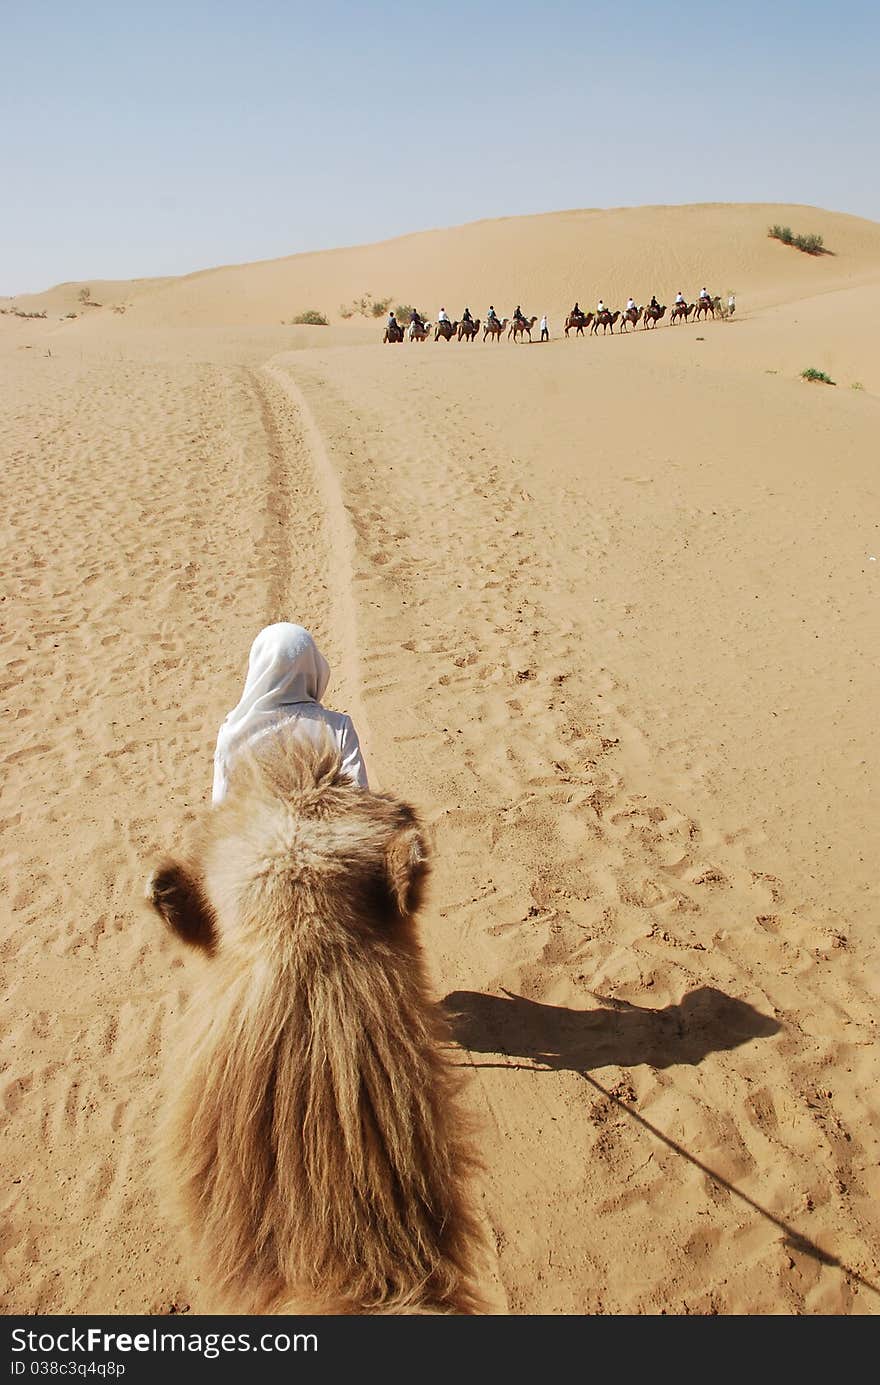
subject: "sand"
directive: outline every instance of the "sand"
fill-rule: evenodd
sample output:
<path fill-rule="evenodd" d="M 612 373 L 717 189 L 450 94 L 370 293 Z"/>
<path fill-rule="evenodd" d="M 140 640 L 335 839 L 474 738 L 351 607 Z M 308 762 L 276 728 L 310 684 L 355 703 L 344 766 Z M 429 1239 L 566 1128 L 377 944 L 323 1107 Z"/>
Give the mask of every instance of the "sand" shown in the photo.
<path fill-rule="evenodd" d="M 500 1312 L 874 1314 L 880 1306 L 876 893 L 877 428 L 880 421 L 880 226 L 812 209 L 716 206 L 575 213 L 481 224 L 365 248 L 122 286 L 70 320 L 79 284 L 19 303 L 46 320 L 0 316 L 2 608 L 2 953 L 7 988 L 3 1056 L 3 1307 L 8 1313 L 197 1312 L 206 1306 L 152 1181 L 152 1149 L 165 1041 L 197 973 L 138 902 L 147 868 L 207 803 L 215 729 L 237 696 L 251 637 L 269 619 L 297 619 L 313 630 L 334 668 L 327 702 L 354 715 L 375 784 L 407 796 L 431 823 L 436 867 L 422 928 L 438 994 L 450 1009 L 485 1159 L 479 1195 L 495 1254 L 491 1290 Z M 551 312 L 550 344 L 381 346 L 381 324 L 333 313 L 356 294 L 393 292 L 435 316 L 437 307 Z M 736 319 L 591 340 L 559 338 L 568 302 L 695 289 L 737 292 Z M 765 238 L 770 221 L 821 232 L 835 254 L 815 260 Z M 329 311 L 330 328 L 290 328 L 280 321 L 311 305 Z M 837 388 L 800 382 L 806 365 L 830 372 Z"/>

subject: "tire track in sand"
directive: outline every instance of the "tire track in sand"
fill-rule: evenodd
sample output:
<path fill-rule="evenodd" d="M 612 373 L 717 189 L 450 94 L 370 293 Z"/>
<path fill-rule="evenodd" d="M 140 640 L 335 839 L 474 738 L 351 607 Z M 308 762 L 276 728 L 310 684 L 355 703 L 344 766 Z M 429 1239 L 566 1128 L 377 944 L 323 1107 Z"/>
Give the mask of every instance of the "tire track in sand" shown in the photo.
<path fill-rule="evenodd" d="M 333 467 L 323 439 L 303 395 L 291 376 L 271 360 L 251 377 L 260 402 L 269 458 L 268 476 L 267 531 L 277 552 L 269 593 L 270 619 L 297 619 L 297 595 L 290 590 L 291 557 L 298 538 L 294 520 L 300 486 L 310 475 L 316 487 L 323 515 L 325 562 L 318 584 L 327 591 L 327 625 L 323 639 L 330 651 L 335 693 L 330 699 L 334 706 L 345 705 L 358 730 L 373 787 L 377 786 L 370 751 L 369 717 L 363 698 L 357 614 L 353 588 L 355 539 L 338 477 Z"/>

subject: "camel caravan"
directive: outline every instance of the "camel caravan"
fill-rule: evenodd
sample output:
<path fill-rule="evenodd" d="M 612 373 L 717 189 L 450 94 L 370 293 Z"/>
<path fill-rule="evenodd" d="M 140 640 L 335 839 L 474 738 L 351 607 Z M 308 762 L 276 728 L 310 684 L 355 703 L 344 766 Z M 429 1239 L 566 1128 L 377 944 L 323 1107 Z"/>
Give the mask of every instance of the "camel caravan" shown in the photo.
<path fill-rule="evenodd" d="M 471 1314 L 489 1311 L 476 1285 L 485 1250 L 470 1186 L 477 1164 L 446 1024 L 430 993 L 416 923 L 430 861 L 424 831 L 414 810 L 394 796 L 365 790 L 344 771 L 342 753 L 329 736 L 313 739 L 288 731 L 251 740 L 239 754 L 226 797 L 204 815 L 186 855 L 159 863 L 147 883 L 147 899 L 177 939 L 201 955 L 202 972 L 170 1055 L 166 1123 L 160 1161 L 162 1197 L 171 1219 L 185 1229 L 195 1270 L 215 1310 L 244 1314 Z"/>
<path fill-rule="evenodd" d="M 731 292 L 725 306 L 720 296 L 711 296 L 704 287 L 694 302 L 688 304 L 679 290 L 671 309 L 653 297 L 647 305 L 637 305 L 631 296 L 625 308 L 612 310 L 600 299 L 595 310 L 584 311 L 577 301 L 564 320 L 564 336 L 598 335 L 600 327 L 604 336 L 618 327 L 618 335 L 625 334 L 641 325 L 644 330 L 653 329 L 667 316 L 670 325 L 712 317 L 731 318 L 735 311 L 735 298 Z M 412 309 L 408 328 L 399 322 L 394 312 L 389 313 L 383 337 L 385 343 L 422 342 L 429 338 L 433 326 L 434 341 L 474 341 L 480 332 L 481 322 L 471 316 L 469 308 L 465 309 L 461 320 L 451 320 L 442 307 L 435 324 L 427 320 L 416 309 Z M 515 341 L 533 341 L 532 332 L 539 318 L 525 315 L 518 304 L 511 318 L 498 316 L 491 304 L 482 325 L 482 340 L 500 341 L 503 337 Z M 542 338 L 546 339 L 546 322 L 542 319 Z"/>

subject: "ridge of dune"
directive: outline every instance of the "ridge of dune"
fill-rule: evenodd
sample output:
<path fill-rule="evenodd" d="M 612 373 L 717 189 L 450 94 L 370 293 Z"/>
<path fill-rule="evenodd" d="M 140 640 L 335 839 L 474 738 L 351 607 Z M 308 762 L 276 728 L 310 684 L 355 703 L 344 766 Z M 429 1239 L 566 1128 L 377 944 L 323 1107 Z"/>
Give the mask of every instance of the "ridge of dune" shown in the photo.
<path fill-rule="evenodd" d="M 764 306 L 880 279 L 880 224 L 846 214 L 796 204 L 708 204 L 572 210 L 478 221 L 458 226 L 414 232 L 377 243 L 300 253 L 289 257 L 203 269 L 180 277 L 88 282 L 98 301 L 124 308 L 142 326 L 236 326 L 277 323 L 313 307 L 334 323 L 341 322 L 340 308 L 365 294 L 418 305 L 431 316 L 444 301 L 453 317 L 467 301 L 478 316 L 492 300 L 503 314 L 521 300 L 527 312 L 560 314 L 575 298 L 601 297 L 610 302 L 622 301 L 631 291 L 641 301 L 656 291 L 664 302 L 679 288 L 692 297 L 704 281 L 717 292 L 747 293 L 753 305 Z M 29 311 L 76 312 L 81 284 L 67 283 L 35 295 L 22 295 L 9 301 Z M 768 238 L 767 227 L 776 222 L 822 235 L 830 253 L 814 258 Z"/>

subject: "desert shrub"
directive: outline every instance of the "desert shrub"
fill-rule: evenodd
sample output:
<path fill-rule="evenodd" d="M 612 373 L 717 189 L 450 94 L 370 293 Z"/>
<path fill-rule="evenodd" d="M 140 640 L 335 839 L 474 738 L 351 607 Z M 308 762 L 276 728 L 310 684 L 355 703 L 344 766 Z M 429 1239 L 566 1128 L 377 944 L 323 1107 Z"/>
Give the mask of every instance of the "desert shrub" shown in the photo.
<path fill-rule="evenodd" d="M 413 310 L 412 305 L 399 304 L 395 309 L 395 315 L 400 322 L 408 322 Z"/>
<path fill-rule="evenodd" d="M 790 227 L 775 224 L 768 229 L 768 236 L 779 240 L 783 243 L 789 245 L 793 243 L 794 238 L 793 233 Z"/>
<path fill-rule="evenodd" d="M 791 245 L 808 254 L 815 255 L 826 253 L 822 236 L 815 233 L 799 234 L 794 234 L 789 226 L 772 225 L 768 230 L 768 236 L 779 240 L 786 245 Z"/>
<path fill-rule="evenodd" d="M 863 391 L 865 387 L 862 382 L 857 381 L 852 383 L 851 388 L 856 391 Z"/>
<path fill-rule="evenodd" d="M 804 369 L 801 373 L 801 378 L 806 381 L 813 382 L 821 382 L 830 385 L 835 385 L 835 383 L 826 373 L 811 367 Z"/>
<path fill-rule="evenodd" d="M 358 298 L 353 299 L 350 305 L 339 308 L 341 317 L 347 319 L 357 314 L 366 317 L 378 318 L 384 315 L 392 301 L 390 297 L 376 300 L 369 292 Z"/>
<path fill-rule="evenodd" d="M 798 235 L 794 237 L 794 245 L 803 252 L 813 255 L 824 253 L 824 245 L 823 236 L 813 233 L 803 235 Z"/>
<path fill-rule="evenodd" d="M 340 305 L 338 310 L 339 316 L 345 320 L 348 320 L 354 316 L 354 308 L 350 305 Z"/>
<path fill-rule="evenodd" d="M 309 309 L 293 317 L 292 322 L 293 325 L 317 325 L 324 326 L 329 325 L 327 317 L 317 310 L 313 309 Z"/>
<path fill-rule="evenodd" d="M 78 316 L 77 312 L 71 311 L 66 314 L 66 319 L 76 319 Z"/>
<path fill-rule="evenodd" d="M 90 288 L 88 287 L 83 287 L 79 292 L 79 301 L 85 304 L 89 302 L 91 297 Z"/>

